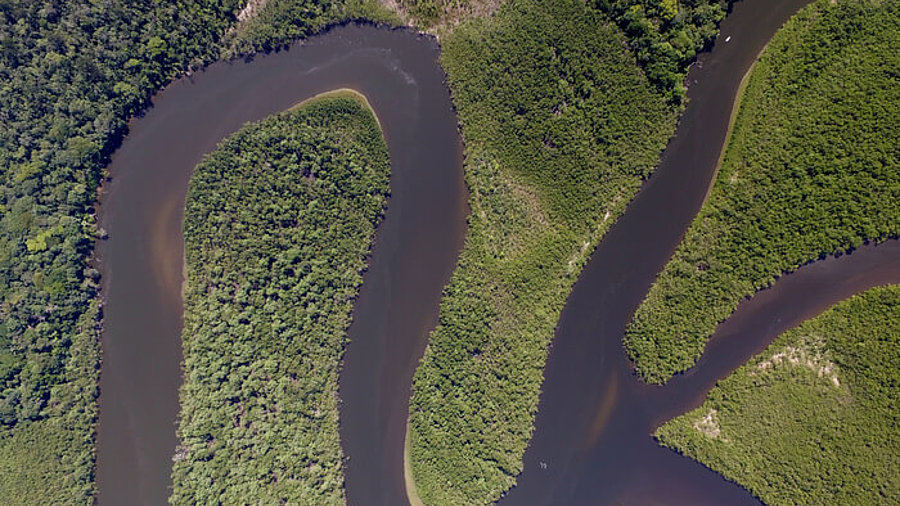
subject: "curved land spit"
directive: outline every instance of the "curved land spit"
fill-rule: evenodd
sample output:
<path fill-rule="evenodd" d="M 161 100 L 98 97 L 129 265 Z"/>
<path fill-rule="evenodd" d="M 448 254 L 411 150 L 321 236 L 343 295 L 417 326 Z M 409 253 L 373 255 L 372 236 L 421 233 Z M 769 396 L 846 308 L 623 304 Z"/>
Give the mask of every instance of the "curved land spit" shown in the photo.
<path fill-rule="evenodd" d="M 341 381 L 342 411 L 342 443 L 347 461 L 347 494 L 352 504 L 370 503 L 369 496 L 395 505 L 403 497 L 402 451 L 411 376 L 436 318 L 440 292 L 455 264 L 465 231 L 466 193 L 461 171 L 461 145 L 444 76 L 437 62 L 438 50 L 435 40 L 406 31 L 347 24 L 283 52 L 258 57 L 249 62 L 220 63 L 174 83 L 154 98 L 154 107 L 131 124 L 131 131 L 109 166 L 113 179 L 102 199 L 101 222 L 110 238 L 97 249 L 103 272 L 105 307 L 97 474 L 100 504 L 165 504 L 168 499 L 181 374 L 182 276 L 183 241 L 181 227 L 186 189 L 193 167 L 223 139 L 249 121 L 259 120 L 326 90 L 351 87 L 366 95 L 381 121 L 392 162 L 391 197 L 385 219 L 377 230 L 374 250 L 357 304 Z"/>

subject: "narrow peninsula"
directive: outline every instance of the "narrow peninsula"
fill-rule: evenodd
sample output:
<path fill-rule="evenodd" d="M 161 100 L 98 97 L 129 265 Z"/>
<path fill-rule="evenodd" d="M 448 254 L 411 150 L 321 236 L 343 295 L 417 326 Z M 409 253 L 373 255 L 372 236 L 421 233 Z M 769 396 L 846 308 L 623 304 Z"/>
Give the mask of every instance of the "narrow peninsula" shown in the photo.
<path fill-rule="evenodd" d="M 252 497 L 255 502 L 326 505 L 344 503 L 342 459 L 338 423 L 337 379 L 347 331 L 376 228 L 387 206 L 390 166 L 387 151 L 376 117 L 361 97 L 346 91 L 317 97 L 292 110 L 247 126 L 227 139 L 195 169 L 188 192 L 184 227 L 186 266 L 184 344 L 185 382 L 181 392 L 182 412 L 178 431 L 181 443 L 174 458 L 172 504 L 241 503 Z"/>

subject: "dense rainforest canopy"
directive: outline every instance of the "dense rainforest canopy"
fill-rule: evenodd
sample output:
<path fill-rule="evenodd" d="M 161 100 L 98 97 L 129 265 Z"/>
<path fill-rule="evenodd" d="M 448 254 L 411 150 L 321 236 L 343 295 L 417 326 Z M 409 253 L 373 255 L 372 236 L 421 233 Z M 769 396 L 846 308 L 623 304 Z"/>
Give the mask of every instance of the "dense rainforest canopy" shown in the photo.
<path fill-rule="evenodd" d="M 387 150 L 376 120 L 366 105 L 354 97 L 320 98 L 295 110 L 249 125 L 227 139 L 195 169 L 188 192 L 184 228 L 187 273 L 183 338 L 185 378 L 181 398 L 180 444 L 175 460 L 173 504 L 236 504 L 248 501 L 277 504 L 343 504 L 343 479 L 337 403 L 337 380 L 347 329 L 374 232 L 386 206 L 390 168 Z"/>
<path fill-rule="evenodd" d="M 662 382 L 693 365 L 717 324 L 726 318 L 742 299 L 773 283 L 777 277 L 811 261 L 852 250 L 863 244 L 897 237 L 900 232 L 900 70 L 900 4 L 893 2 L 844 1 L 836 3 L 822 0 L 798 13 L 773 39 L 750 76 L 720 170 L 706 202 L 626 331 L 626 344 L 640 374 L 649 381 Z"/>
<path fill-rule="evenodd" d="M 839 304 L 819 316 L 779 336 L 774 343 L 727 378 L 719 382 L 702 406 L 661 426 L 656 435 L 662 443 L 696 459 L 753 492 L 767 504 L 894 504 L 900 495 L 900 436 L 897 431 L 897 407 L 900 397 L 900 285 L 872 289 Z"/>

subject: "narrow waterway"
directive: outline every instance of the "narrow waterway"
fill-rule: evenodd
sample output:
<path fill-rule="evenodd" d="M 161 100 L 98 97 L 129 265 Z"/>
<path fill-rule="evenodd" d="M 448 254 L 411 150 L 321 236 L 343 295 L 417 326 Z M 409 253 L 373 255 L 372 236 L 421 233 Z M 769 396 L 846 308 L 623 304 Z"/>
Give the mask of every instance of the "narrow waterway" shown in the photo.
<path fill-rule="evenodd" d="M 249 121 L 259 120 L 318 93 L 337 88 L 354 88 L 367 96 L 383 126 L 392 164 L 391 196 L 386 217 L 376 232 L 376 243 L 358 302 L 342 379 L 342 439 L 347 459 L 347 490 L 353 504 L 367 504 L 366 497 L 378 490 L 405 498 L 402 477 L 402 440 L 412 373 L 436 317 L 441 290 L 452 271 L 465 234 L 466 192 L 461 170 L 461 145 L 444 75 L 437 62 L 438 47 L 434 39 L 405 30 L 390 30 L 356 24 L 338 27 L 284 51 L 245 62 L 219 63 L 190 77 L 176 81 L 153 98 L 154 106 L 132 123 L 130 133 L 108 167 L 113 179 L 101 199 L 100 222 L 110 235 L 96 251 L 103 276 L 104 313 L 97 479 L 101 505 L 162 505 L 168 501 L 181 371 L 182 279 L 183 238 L 181 229 L 186 189 L 193 167 L 225 137 Z"/>

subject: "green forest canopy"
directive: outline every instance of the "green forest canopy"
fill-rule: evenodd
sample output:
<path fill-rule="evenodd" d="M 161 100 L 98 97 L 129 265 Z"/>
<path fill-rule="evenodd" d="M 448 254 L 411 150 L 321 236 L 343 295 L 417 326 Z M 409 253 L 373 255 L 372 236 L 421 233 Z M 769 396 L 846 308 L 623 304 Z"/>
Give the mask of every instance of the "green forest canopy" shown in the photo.
<path fill-rule="evenodd" d="M 296 109 L 247 126 L 227 139 L 195 169 L 188 192 L 184 229 L 187 272 L 185 292 L 184 358 L 185 378 L 181 398 L 180 444 L 173 469 L 173 504 L 236 504 L 248 501 L 276 504 L 343 504 L 344 498 L 337 402 L 338 373 L 351 315 L 374 234 L 386 206 L 390 168 L 387 149 L 374 116 L 360 100 L 345 96 L 319 98 Z"/>
<path fill-rule="evenodd" d="M 821 0 L 797 14 L 776 34 L 751 74 L 727 149 L 710 195 L 627 329 L 626 346 L 642 378 L 658 384 L 693 365 L 718 323 L 731 314 L 741 300 L 770 285 L 779 276 L 812 261 L 898 236 L 900 225 L 900 50 L 900 4 L 895 2 L 841 1 Z"/>
<path fill-rule="evenodd" d="M 745 487 L 768 504 L 895 504 L 900 494 L 900 435 L 896 432 L 900 394 L 900 284 L 870 290 L 845 301 L 778 337 L 767 349 L 715 386 L 702 406 L 661 426 L 655 435 L 664 444 L 700 462 Z"/>

